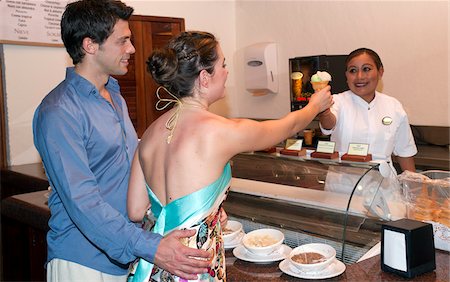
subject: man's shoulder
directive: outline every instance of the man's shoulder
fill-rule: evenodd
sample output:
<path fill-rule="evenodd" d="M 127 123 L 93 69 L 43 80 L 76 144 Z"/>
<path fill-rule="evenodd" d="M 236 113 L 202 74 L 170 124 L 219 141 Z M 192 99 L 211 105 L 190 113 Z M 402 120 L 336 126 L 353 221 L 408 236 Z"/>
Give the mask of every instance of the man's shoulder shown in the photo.
<path fill-rule="evenodd" d="M 45 96 L 41 103 L 42 106 L 51 106 L 59 103 L 65 99 L 67 99 L 67 94 L 71 91 L 66 80 L 63 80 Z"/>
<path fill-rule="evenodd" d="M 80 95 L 78 95 L 76 90 L 65 80 L 59 84 L 44 97 L 39 106 L 39 111 L 49 113 L 51 112 L 56 114 L 59 113 L 67 113 L 72 112 L 75 114 L 80 111 L 80 107 L 81 109 L 85 103 L 81 99 Z"/>

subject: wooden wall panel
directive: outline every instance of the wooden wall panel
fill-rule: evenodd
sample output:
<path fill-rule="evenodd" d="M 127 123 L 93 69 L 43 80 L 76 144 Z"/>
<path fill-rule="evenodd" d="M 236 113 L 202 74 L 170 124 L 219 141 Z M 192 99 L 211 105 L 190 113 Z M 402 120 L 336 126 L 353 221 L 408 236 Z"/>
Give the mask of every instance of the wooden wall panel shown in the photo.
<path fill-rule="evenodd" d="M 143 134 L 147 127 L 157 118 L 163 113 L 155 109 L 156 102 L 155 93 L 158 86 L 154 81 L 146 69 L 146 62 L 148 58 L 155 49 L 164 47 L 171 38 L 184 30 L 184 19 L 180 18 L 145 16 L 132 16 L 129 22 L 132 33 L 132 41 L 135 47 L 136 51 L 130 60 L 129 70 L 127 74 L 123 76 L 117 76 L 121 88 L 122 94 L 127 103 L 129 109 L 129 113 L 139 137 Z"/>

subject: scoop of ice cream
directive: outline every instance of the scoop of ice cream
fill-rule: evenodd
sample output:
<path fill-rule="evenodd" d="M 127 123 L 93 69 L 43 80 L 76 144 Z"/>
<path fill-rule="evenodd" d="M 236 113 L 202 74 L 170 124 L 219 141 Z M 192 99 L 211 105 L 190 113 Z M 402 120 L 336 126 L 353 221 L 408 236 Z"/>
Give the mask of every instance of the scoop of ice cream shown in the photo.
<path fill-rule="evenodd" d="M 311 82 L 331 81 L 332 80 L 331 76 L 328 72 L 324 71 L 317 71 L 316 74 L 312 75 L 311 78 Z"/>
<path fill-rule="evenodd" d="M 311 77 L 311 83 L 313 88 L 315 92 L 319 91 L 328 85 L 329 81 L 331 81 L 331 76 L 328 72 L 324 71 L 317 71 L 317 73 L 312 76 Z"/>

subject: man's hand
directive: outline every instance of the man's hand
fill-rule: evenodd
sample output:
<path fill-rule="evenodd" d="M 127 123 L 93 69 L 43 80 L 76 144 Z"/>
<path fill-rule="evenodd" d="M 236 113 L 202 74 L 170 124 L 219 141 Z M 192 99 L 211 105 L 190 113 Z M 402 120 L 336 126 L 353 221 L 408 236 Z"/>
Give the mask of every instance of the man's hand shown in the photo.
<path fill-rule="evenodd" d="M 212 258 L 210 253 L 206 251 L 187 247 L 180 243 L 180 239 L 187 237 L 195 236 L 195 230 L 176 230 L 165 236 L 161 241 L 156 252 L 154 262 L 153 263 L 175 275 L 185 279 L 192 280 L 198 279 L 197 274 L 206 273 L 208 268 L 211 264 L 211 260 Z"/>

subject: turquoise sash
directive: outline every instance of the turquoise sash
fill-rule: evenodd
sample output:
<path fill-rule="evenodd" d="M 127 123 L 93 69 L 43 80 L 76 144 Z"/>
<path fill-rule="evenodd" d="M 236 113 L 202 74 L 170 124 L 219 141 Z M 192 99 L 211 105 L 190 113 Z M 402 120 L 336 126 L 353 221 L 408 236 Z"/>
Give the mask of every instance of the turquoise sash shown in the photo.
<path fill-rule="evenodd" d="M 161 235 L 165 235 L 171 231 L 177 229 L 189 228 L 200 221 L 213 211 L 218 209 L 224 199 L 231 180 L 231 168 L 228 162 L 221 176 L 213 183 L 195 192 L 173 201 L 164 207 L 151 189 L 147 186 L 148 193 L 151 200 L 151 210 L 153 214 L 157 219 L 154 227 L 152 231 Z M 134 275 L 129 275 L 128 282 L 136 282 L 148 281 L 153 268 L 153 264 L 143 259 L 140 259 Z"/>

